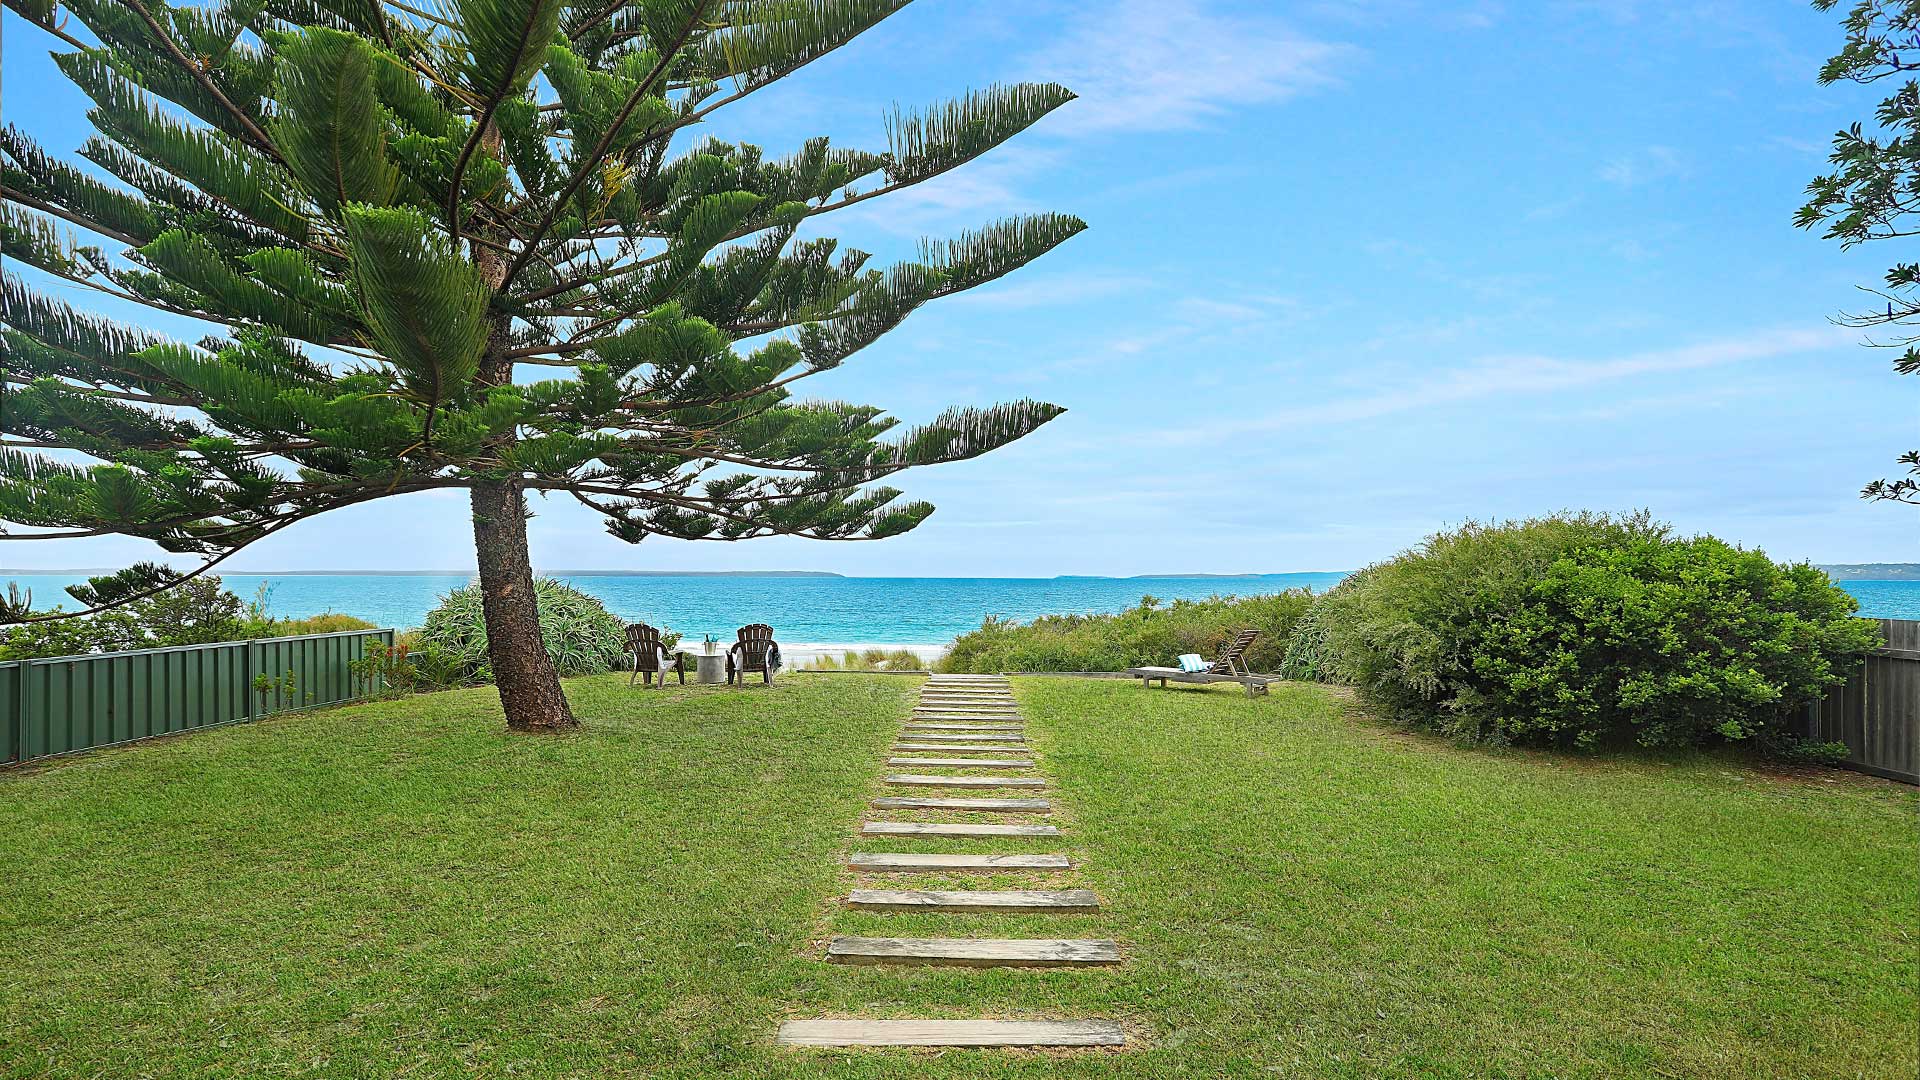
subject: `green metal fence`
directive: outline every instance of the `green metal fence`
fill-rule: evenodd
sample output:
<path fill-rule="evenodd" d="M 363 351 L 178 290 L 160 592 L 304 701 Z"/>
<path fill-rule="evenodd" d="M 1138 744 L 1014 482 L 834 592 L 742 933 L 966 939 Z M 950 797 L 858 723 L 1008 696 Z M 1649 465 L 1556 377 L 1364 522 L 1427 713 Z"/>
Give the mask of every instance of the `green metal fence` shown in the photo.
<path fill-rule="evenodd" d="M 368 641 L 394 642 L 391 628 L 0 663 L 0 765 L 208 727 L 258 719 L 281 712 L 352 700 L 358 688 L 346 665 L 365 655 Z M 254 687 L 261 674 L 275 683 L 265 694 Z"/>

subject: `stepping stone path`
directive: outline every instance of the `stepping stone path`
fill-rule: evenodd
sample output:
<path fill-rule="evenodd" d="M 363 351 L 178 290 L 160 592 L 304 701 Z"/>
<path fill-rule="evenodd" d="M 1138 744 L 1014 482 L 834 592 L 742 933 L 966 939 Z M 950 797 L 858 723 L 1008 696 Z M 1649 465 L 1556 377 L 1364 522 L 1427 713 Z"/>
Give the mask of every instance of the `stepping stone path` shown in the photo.
<path fill-rule="evenodd" d="M 964 821 L 871 821 L 863 824 L 860 835 L 910 841 L 919 837 L 996 838 L 1023 849 L 1063 835 L 1058 825 L 994 823 L 993 814 L 1047 814 L 1052 800 L 1032 797 L 935 797 L 940 789 L 1041 789 L 1048 785 L 1043 776 L 984 775 L 989 770 L 1035 770 L 1038 766 L 1024 740 L 1024 721 L 1004 676 L 936 675 L 928 679 L 886 765 L 915 771 L 886 774 L 883 782 L 890 788 L 927 789 L 928 796 L 886 796 L 872 800 L 875 810 L 936 812 L 969 815 Z M 797 1047 L 893 1046 L 1074 1048 L 1124 1046 L 1127 1034 L 1110 1020 L 1062 1019 L 977 1020 L 957 1019 L 803 1019 L 784 1022 L 776 1037 L 781 1045 Z M 842 936 L 830 940 L 824 957 L 829 963 L 892 967 L 1096 968 L 1117 965 L 1124 959 L 1116 942 L 1101 939 L 948 937 L 944 938 Z M 1100 910 L 1099 897 L 1085 888 L 979 890 L 868 888 L 853 888 L 846 899 L 848 909 L 880 912 L 1090 914 Z M 1074 860 L 1056 853 L 1015 850 L 999 853 L 859 852 L 848 856 L 848 868 L 861 875 L 1015 874 L 1064 876 L 1074 868 Z M 989 1015 L 1000 1011 L 992 1000 L 981 1000 L 977 1008 Z M 964 770 L 957 773 L 921 772 L 928 769 Z"/>

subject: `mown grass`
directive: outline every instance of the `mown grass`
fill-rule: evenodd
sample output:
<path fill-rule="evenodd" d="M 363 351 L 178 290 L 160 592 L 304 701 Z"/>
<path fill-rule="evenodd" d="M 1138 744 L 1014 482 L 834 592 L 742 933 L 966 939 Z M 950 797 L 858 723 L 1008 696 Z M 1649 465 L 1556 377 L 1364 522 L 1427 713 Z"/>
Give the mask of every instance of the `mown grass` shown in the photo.
<path fill-rule="evenodd" d="M 1583 760 L 1466 750 L 1357 719 L 1334 691 L 1289 685 L 1262 701 L 1223 691 L 1159 691 L 1107 680 L 1018 680 L 1044 770 L 1057 782 L 1065 841 L 854 837 L 914 682 L 896 677 L 793 676 L 774 689 L 630 691 L 614 676 L 569 684 L 588 729 L 557 740 L 507 736 L 490 690 L 460 691 L 306 715 L 78 758 L 0 778 L 0 1071 L 17 1077 L 440 1077 L 1884 1076 L 1916 1071 L 1916 793 L 1845 773 L 1780 777 L 1730 758 Z M 993 885 L 1089 884 L 1108 902 L 1101 915 L 997 918 L 843 912 L 832 901 L 854 882 L 837 867 L 847 850 L 1058 850 L 1086 861 L 1058 879 L 995 877 Z M 1114 1016 L 1143 1034 L 1140 1050 L 1086 1055 L 779 1051 L 767 1036 L 785 1015 Z M 817 960 L 819 941 L 831 933 L 1102 936 L 1125 942 L 1130 961 L 1115 971 L 841 969 Z"/>

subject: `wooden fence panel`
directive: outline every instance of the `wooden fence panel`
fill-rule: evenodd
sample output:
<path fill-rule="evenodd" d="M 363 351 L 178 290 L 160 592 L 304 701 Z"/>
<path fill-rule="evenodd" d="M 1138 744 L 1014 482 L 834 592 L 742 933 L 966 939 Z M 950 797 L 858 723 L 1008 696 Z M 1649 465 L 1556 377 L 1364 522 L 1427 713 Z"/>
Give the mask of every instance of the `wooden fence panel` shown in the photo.
<path fill-rule="evenodd" d="M 369 640 L 393 644 L 394 630 L 384 629 L 0 663 L 0 765 L 258 718 L 280 712 L 348 701 L 358 695 L 347 663 L 364 656 Z M 276 683 L 266 696 L 255 692 L 254 679 L 263 673 Z"/>
<path fill-rule="evenodd" d="M 1848 767 L 1913 784 L 1920 784 L 1920 620 L 1879 620 L 1887 643 L 1868 655 L 1850 679 L 1808 710 L 1808 737 L 1844 743 L 1849 749 Z"/>

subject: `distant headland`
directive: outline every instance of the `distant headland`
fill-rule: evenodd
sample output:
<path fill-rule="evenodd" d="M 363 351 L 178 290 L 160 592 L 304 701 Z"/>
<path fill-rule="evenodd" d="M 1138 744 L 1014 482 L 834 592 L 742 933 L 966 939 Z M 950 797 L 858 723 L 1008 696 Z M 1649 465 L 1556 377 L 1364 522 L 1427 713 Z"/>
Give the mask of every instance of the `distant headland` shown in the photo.
<path fill-rule="evenodd" d="M 1863 564 L 1842 564 L 1820 565 L 1816 567 L 1837 580 L 1920 580 L 1920 563 L 1867 563 Z"/>

